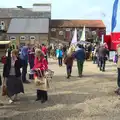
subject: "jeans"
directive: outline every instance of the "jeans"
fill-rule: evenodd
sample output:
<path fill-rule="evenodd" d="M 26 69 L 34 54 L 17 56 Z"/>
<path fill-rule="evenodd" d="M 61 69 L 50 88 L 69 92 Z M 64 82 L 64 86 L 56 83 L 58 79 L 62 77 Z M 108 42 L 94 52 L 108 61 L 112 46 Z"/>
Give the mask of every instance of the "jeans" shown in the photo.
<path fill-rule="evenodd" d="M 72 71 L 72 66 L 70 65 L 66 65 L 67 71 L 67 76 L 70 76 Z"/>
<path fill-rule="evenodd" d="M 62 66 L 62 57 L 60 57 L 59 56 L 58 61 L 59 66 Z"/>
<path fill-rule="evenodd" d="M 118 87 L 120 88 L 120 68 L 118 68 L 118 72 L 117 83 Z"/>
<path fill-rule="evenodd" d="M 26 77 L 27 71 L 28 62 L 24 60 L 22 60 L 22 81 L 25 82 L 26 81 Z"/>
<path fill-rule="evenodd" d="M 99 65 L 100 69 L 100 70 L 105 71 L 106 58 L 104 57 L 100 57 L 100 67 Z"/>
<path fill-rule="evenodd" d="M 77 60 L 78 73 L 80 77 L 81 76 L 83 71 L 83 66 L 84 62 L 79 60 Z"/>

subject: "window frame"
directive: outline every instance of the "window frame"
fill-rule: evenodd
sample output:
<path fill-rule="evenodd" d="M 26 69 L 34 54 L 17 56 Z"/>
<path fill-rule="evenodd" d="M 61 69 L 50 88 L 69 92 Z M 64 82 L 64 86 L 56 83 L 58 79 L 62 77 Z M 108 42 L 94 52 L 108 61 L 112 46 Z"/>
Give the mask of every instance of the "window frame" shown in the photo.
<path fill-rule="evenodd" d="M 15 36 L 10 36 L 10 40 L 16 40 L 16 37 Z M 14 39 L 11 38 L 13 37 Z"/>
<path fill-rule="evenodd" d="M 26 40 L 26 36 L 21 36 L 20 37 L 20 41 L 25 41 Z M 23 39 L 21 39 L 23 37 L 25 38 Z"/>

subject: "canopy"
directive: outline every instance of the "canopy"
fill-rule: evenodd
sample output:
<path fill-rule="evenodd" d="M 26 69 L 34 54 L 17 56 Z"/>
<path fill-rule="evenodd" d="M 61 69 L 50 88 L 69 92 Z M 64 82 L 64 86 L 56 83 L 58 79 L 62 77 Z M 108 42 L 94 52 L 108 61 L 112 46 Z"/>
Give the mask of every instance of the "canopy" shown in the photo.
<path fill-rule="evenodd" d="M 5 45 L 10 43 L 12 41 L 0 41 L 0 45 Z"/>
<path fill-rule="evenodd" d="M 79 41 L 76 43 L 81 44 L 87 44 L 91 42 L 86 41 Z"/>

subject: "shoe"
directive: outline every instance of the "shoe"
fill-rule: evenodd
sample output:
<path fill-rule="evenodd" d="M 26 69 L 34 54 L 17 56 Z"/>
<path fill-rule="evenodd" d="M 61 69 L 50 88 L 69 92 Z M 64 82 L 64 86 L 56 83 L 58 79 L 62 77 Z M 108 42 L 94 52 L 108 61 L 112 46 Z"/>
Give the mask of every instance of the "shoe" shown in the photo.
<path fill-rule="evenodd" d="M 71 78 L 69 77 L 71 76 L 67 76 L 67 79 Z"/>
<path fill-rule="evenodd" d="M 4 104 L 2 103 L 0 103 L 0 106 L 4 106 Z"/>
<path fill-rule="evenodd" d="M 29 84 L 31 82 L 27 80 L 22 82 L 25 84 Z"/>
<path fill-rule="evenodd" d="M 15 96 L 13 101 L 16 101 L 14 102 L 19 101 L 18 97 L 16 96 L 18 95 Z"/>
<path fill-rule="evenodd" d="M 40 101 L 40 99 L 38 98 L 34 101 Z"/>
<path fill-rule="evenodd" d="M 48 100 L 41 100 L 41 103 L 44 103 Z"/>
<path fill-rule="evenodd" d="M 9 102 L 11 105 L 13 102 L 13 100 L 10 99 Z"/>

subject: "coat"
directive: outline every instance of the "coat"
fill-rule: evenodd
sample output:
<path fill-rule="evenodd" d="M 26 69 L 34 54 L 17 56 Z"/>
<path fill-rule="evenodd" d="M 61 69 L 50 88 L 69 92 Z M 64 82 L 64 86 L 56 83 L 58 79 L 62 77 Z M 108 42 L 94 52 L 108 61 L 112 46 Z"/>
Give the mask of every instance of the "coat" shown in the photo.
<path fill-rule="evenodd" d="M 85 52 L 83 48 L 79 48 L 79 50 L 78 50 L 73 54 L 74 58 L 75 58 L 80 61 L 84 62 L 85 60 Z"/>
<path fill-rule="evenodd" d="M 42 57 L 39 61 L 37 56 L 34 61 L 34 65 L 33 70 L 37 69 L 38 68 L 42 71 L 46 71 L 48 68 L 48 63 L 44 57 Z"/>
<path fill-rule="evenodd" d="M 73 66 L 73 60 L 74 60 L 72 56 L 68 56 L 68 55 L 64 58 L 64 62 L 66 65 Z"/>
<path fill-rule="evenodd" d="M 58 58 L 62 58 L 63 56 L 63 51 L 61 49 L 57 49 L 56 52 L 56 57 Z"/>
<path fill-rule="evenodd" d="M 9 77 L 9 75 L 11 67 L 11 57 L 7 57 L 6 59 L 6 63 L 4 64 L 3 71 L 3 77 Z M 15 70 L 15 75 L 16 77 L 20 77 L 21 75 L 21 71 L 20 70 L 22 66 L 22 63 L 20 58 L 18 57 L 16 61 L 15 62 L 15 66 L 14 64 Z"/>

